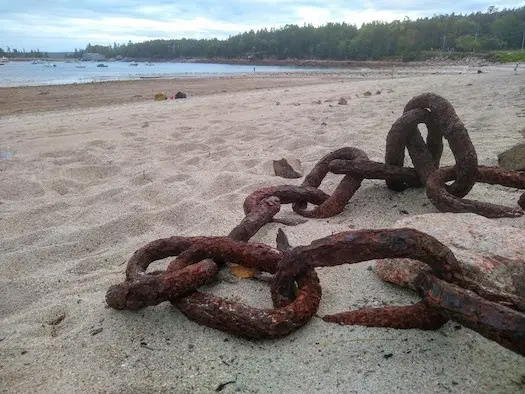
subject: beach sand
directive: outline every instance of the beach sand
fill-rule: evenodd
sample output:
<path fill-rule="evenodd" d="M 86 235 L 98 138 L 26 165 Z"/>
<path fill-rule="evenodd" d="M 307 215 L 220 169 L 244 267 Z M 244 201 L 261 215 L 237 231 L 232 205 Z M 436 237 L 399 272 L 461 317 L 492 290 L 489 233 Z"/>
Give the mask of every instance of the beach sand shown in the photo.
<path fill-rule="evenodd" d="M 273 176 L 272 160 L 284 157 L 300 159 L 306 174 L 324 154 L 347 145 L 362 148 L 372 160 L 384 161 L 386 134 L 410 98 L 424 92 L 436 92 L 449 100 L 468 129 L 482 165 L 497 165 L 497 154 L 523 140 L 525 105 L 525 74 L 487 67 L 482 75 L 473 70 L 456 75 L 430 74 L 388 78 L 371 73 L 365 78 L 329 75 L 276 77 L 180 80 L 1 89 L 0 165 L 0 391 L 13 393 L 58 392 L 136 393 L 141 392 L 200 393 L 216 392 L 269 393 L 402 393 L 524 392 L 525 386 L 525 359 L 451 321 L 437 331 L 403 330 L 334 325 L 315 317 L 303 328 L 280 340 L 248 341 L 191 322 L 168 303 L 134 312 L 108 309 L 104 297 L 109 286 L 124 280 L 125 264 L 136 249 L 153 240 L 174 235 L 226 235 L 243 217 L 242 201 L 249 193 L 263 186 L 301 183 L 302 179 L 288 180 Z M 307 244 L 315 239 L 348 229 L 387 228 L 408 215 L 437 212 L 421 189 L 396 193 L 388 190 L 383 182 L 366 180 L 341 215 L 327 219 L 313 219 L 295 227 L 269 223 L 251 240 L 274 245 L 278 228 L 284 228 L 294 246 Z M 371 306 L 411 304 L 418 299 L 415 294 L 380 281 L 366 263 L 319 269 L 323 293 L 318 315 Z M 269 287 L 252 279 L 209 286 L 208 291 L 258 307 L 271 307 Z M 468 198 L 516 206 L 519 192 L 499 186 L 476 185 Z M 152 101 L 157 90 L 170 94 L 179 90 L 192 93 L 187 100 Z M 321 188 L 330 193 L 342 176 L 329 175 Z M 496 220 L 507 225 L 525 229 L 525 218 Z M 446 144 L 442 164 L 453 164 L 453 157 Z M 289 206 L 284 206 L 278 217 L 296 217 Z M 336 105 L 340 96 L 349 100 L 346 106 Z M 130 93 L 143 96 L 130 103 Z"/>

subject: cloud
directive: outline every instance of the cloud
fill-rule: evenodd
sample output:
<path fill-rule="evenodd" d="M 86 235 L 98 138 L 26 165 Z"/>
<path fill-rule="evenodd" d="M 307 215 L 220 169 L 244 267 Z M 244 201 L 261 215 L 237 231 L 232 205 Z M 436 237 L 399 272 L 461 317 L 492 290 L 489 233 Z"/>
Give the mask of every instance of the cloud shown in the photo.
<path fill-rule="evenodd" d="M 465 2 L 430 0 L 423 2 L 419 0 L 358 0 L 354 2 L 343 0 L 254 0 L 180 0 L 176 2 L 156 0 L 54 0 L 50 2 L 39 0 L 22 0 L 0 3 L 0 48 L 39 49 L 47 51 L 67 51 L 76 48 L 84 48 L 88 43 L 108 45 L 114 42 L 141 41 L 153 39 L 188 38 L 224 38 L 244 31 L 283 26 L 287 24 L 307 24 L 320 25 L 330 22 L 345 22 L 359 26 L 363 23 L 379 20 L 387 22 L 407 16 L 412 19 L 446 13 L 466 13 L 486 10 L 492 4 L 501 9 L 525 6 L 525 1 L 494 4 L 471 0 Z"/>

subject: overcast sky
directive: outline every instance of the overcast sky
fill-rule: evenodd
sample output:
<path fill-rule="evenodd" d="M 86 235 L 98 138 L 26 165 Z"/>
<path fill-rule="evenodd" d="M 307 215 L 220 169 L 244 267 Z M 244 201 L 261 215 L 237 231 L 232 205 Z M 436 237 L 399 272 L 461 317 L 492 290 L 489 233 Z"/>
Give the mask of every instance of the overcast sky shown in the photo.
<path fill-rule="evenodd" d="M 99 44 L 125 43 L 129 40 L 136 42 L 153 39 L 188 38 L 222 38 L 252 29 L 279 27 L 289 24 L 311 23 L 315 25 L 343 21 L 360 27 L 362 23 L 377 20 L 390 21 L 407 16 L 412 19 L 437 14 L 485 11 L 491 4 L 501 9 L 525 6 L 525 1 L 486 2 L 473 0 L 460 1 L 444 0 L 354 0 L 180 0 L 176 1 L 142 0 L 0 0 L 0 47 L 5 50 L 7 46 L 21 50 L 39 49 L 43 51 L 71 51 L 75 48 L 84 48 L 88 43 Z"/>

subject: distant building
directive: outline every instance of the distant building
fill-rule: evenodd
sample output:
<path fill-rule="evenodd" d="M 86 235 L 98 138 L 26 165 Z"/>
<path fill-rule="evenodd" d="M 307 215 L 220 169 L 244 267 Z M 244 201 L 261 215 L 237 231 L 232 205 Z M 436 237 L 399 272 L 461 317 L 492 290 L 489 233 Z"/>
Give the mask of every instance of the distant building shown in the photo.
<path fill-rule="evenodd" d="M 106 59 L 104 55 L 99 53 L 84 53 L 82 56 L 83 61 L 84 60 L 91 61 L 101 61 Z"/>

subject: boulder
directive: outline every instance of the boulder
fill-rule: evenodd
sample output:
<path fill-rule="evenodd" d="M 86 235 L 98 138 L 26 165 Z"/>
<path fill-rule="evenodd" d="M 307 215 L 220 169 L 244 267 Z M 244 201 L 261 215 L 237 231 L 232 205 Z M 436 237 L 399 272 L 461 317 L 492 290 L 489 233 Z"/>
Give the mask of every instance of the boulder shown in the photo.
<path fill-rule="evenodd" d="M 525 171 L 525 143 L 521 143 L 498 155 L 498 162 L 500 166 L 504 169 L 508 171 Z"/>
<path fill-rule="evenodd" d="M 525 297 L 525 229 L 501 225 L 499 222 L 471 213 L 440 213 L 419 215 L 406 218 L 395 223 L 394 228 L 413 228 L 431 235 L 450 248 L 460 263 L 464 275 L 474 280 L 486 289 Z M 409 259 L 382 259 L 377 261 L 375 269 L 381 279 L 403 286 L 413 288 L 412 284 L 419 271 L 429 269 L 426 265 L 418 261 Z"/>
<path fill-rule="evenodd" d="M 160 101 L 167 100 L 167 96 L 165 94 L 161 93 L 157 93 L 155 96 L 155 101 Z"/>
<path fill-rule="evenodd" d="M 345 98 L 341 98 L 338 100 L 338 104 L 341 105 L 347 105 L 347 100 Z"/>
<path fill-rule="evenodd" d="M 187 97 L 188 96 L 184 93 L 179 91 L 179 93 L 178 91 L 175 95 L 175 99 L 182 99 Z"/>

